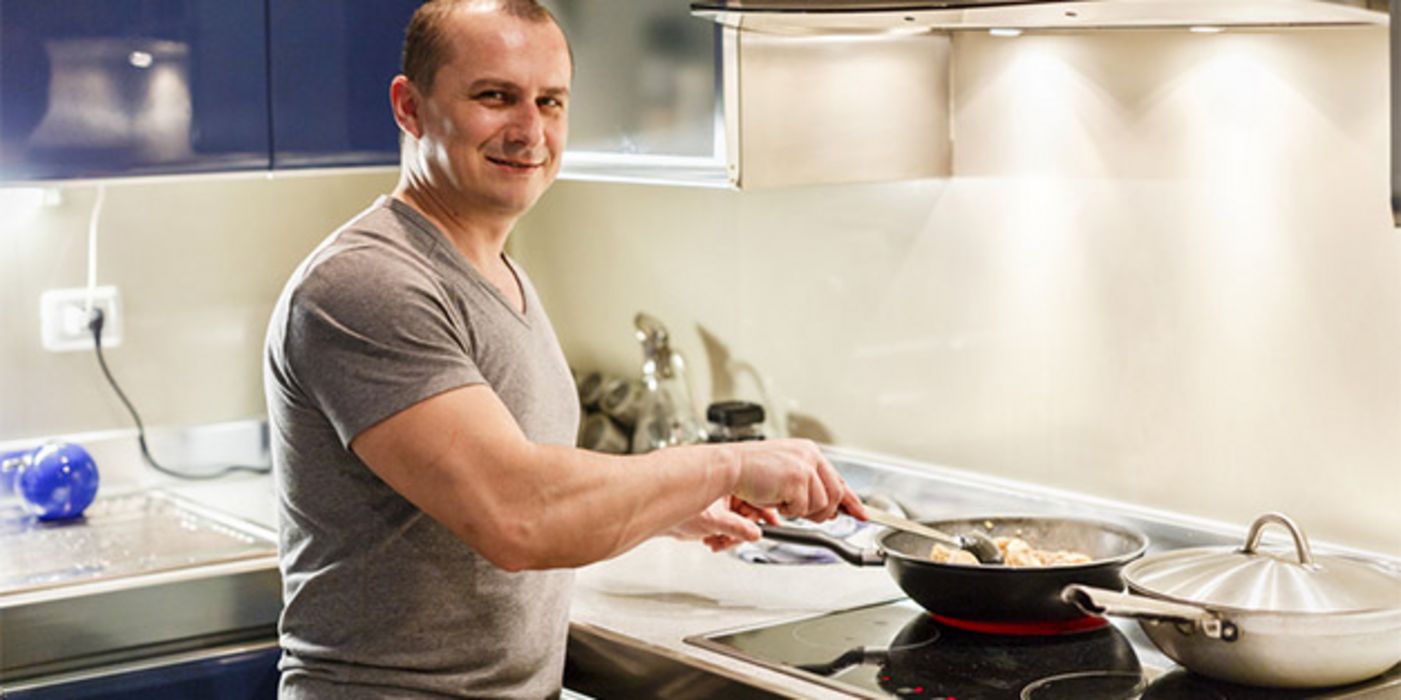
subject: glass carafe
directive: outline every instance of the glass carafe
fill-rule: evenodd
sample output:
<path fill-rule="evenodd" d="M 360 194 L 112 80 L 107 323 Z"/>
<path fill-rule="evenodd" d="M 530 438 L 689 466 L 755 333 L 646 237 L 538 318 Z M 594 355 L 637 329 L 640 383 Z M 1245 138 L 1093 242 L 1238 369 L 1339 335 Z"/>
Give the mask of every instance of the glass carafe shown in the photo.
<path fill-rule="evenodd" d="M 632 451 L 636 453 L 646 452 L 673 445 L 703 442 L 706 436 L 693 402 L 683 356 L 671 346 L 668 330 L 656 319 L 644 313 L 638 313 L 635 319 L 636 335 L 643 348 L 642 376 L 645 390 L 642 407 L 633 435 Z"/>

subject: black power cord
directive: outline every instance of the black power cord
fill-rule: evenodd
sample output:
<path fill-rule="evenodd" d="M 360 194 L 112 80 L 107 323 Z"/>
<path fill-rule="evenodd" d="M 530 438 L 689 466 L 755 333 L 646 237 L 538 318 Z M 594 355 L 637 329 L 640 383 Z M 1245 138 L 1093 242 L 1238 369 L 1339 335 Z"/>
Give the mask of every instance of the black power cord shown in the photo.
<path fill-rule="evenodd" d="M 115 380 L 106 363 L 102 350 L 102 331 L 105 321 L 105 316 L 101 308 L 93 308 L 90 314 L 88 328 L 93 336 L 95 353 L 102 371 L 107 380 L 136 423 L 138 434 L 137 438 L 142 456 L 149 466 L 161 473 L 177 478 L 189 480 L 205 480 L 218 478 L 234 472 L 246 472 L 262 474 L 270 472 L 270 468 L 244 465 L 232 465 L 208 472 L 191 472 L 167 468 L 156 461 L 148 450 L 143 422 L 133 405 Z"/>

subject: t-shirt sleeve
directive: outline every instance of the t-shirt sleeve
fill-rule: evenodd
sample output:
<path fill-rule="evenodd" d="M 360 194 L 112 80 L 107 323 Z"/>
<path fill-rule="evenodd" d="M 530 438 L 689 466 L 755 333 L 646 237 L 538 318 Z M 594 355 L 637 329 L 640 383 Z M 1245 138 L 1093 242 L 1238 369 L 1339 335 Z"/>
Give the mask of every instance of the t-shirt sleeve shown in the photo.
<path fill-rule="evenodd" d="M 304 392 L 329 419 L 345 447 L 363 430 L 421 401 L 457 387 L 485 382 L 474 361 L 465 323 L 454 323 L 454 310 L 449 308 L 441 291 L 428 277 L 394 269 L 383 261 L 351 253 L 322 261 L 292 296 L 288 316 L 285 353 L 291 373 Z"/>

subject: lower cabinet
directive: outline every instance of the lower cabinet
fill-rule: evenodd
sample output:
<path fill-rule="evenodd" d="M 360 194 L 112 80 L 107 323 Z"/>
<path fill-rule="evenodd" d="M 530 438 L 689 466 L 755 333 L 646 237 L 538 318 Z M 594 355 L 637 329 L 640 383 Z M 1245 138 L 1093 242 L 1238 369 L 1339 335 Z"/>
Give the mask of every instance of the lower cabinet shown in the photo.
<path fill-rule="evenodd" d="M 54 679 L 51 683 L 39 678 L 13 690 L 0 685 L 0 695 L 9 700 L 182 700 L 197 698 L 201 700 L 276 700 L 279 676 L 277 668 L 280 650 L 274 641 L 263 644 L 247 645 L 161 659 L 151 659 L 136 665 Z"/>

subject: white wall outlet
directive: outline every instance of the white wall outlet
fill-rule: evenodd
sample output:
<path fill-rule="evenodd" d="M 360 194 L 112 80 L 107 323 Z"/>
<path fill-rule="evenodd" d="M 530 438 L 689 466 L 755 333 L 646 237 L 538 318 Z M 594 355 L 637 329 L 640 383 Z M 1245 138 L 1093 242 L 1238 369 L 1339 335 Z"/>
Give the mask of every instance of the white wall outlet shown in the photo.
<path fill-rule="evenodd" d="M 41 341 L 44 349 L 53 352 L 62 352 L 90 350 L 94 347 L 93 337 L 88 327 L 88 304 L 89 290 L 85 288 L 45 290 L 40 297 L 40 323 Z M 104 315 L 102 342 L 104 348 L 117 347 L 122 341 L 122 321 L 119 292 L 115 286 L 96 287 L 92 293 L 92 307 L 101 309 Z"/>

